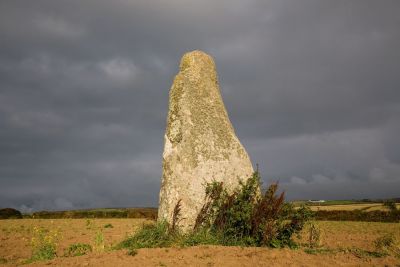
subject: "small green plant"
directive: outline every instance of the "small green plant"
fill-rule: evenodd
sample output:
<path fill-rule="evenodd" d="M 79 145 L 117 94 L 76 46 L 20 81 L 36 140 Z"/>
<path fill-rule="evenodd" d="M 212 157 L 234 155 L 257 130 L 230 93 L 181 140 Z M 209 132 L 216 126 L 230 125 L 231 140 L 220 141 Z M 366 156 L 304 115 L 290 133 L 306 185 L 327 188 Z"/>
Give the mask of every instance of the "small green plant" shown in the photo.
<path fill-rule="evenodd" d="M 86 229 L 91 229 L 93 224 L 92 220 L 88 219 L 86 221 Z"/>
<path fill-rule="evenodd" d="M 38 227 L 34 227 L 33 234 L 31 241 L 32 251 L 32 255 L 29 261 L 50 260 L 56 257 L 56 252 L 57 244 L 60 238 L 60 234 L 58 230 L 52 230 L 50 231 L 44 228 Z"/>
<path fill-rule="evenodd" d="M 127 254 L 131 256 L 136 256 L 138 253 L 137 249 L 131 248 L 129 250 L 128 248 L 128 253 Z"/>
<path fill-rule="evenodd" d="M 336 253 L 336 251 L 332 249 L 326 248 L 307 248 L 303 250 L 305 251 L 304 252 L 308 254 L 316 255 L 319 254 L 323 254 Z"/>
<path fill-rule="evenodd" d="M 109 224 L 104 225 L 104 228 L 113 228 L 113 225 L 111 223 L 107 223 Z"/>
<path fill-rule="evenodd" d="M 96 232 L 94 239 L 95 250 L 99 252 L 104 251 L 105 247 L 104 240 L 104 236 L 102 232 L 100 230 Z"/>
<path fill-rule="evenodd" d="M 7 263 L 7 259 L 6 259 L 2 257 L 0 257 L 0 264 L 6 264 Z"/>
<path fill-rule="evenodd" d="M 64 256 L 68 257 L 81 256 L 86 254 L 92 251 L 92 246 L 88 244 L 82 243 L 77 243 L 75 244 L 71 244 L 66 250 Z"/>
<path fill-rule="evenodd" d="M 129 237 L 116 246 L 117 249 L 124 248 L 131 248 L 135 249 L 144 248 L 169 247 L 173 242 L 175 235 L 170 234 L 168 224 L 165 222 L 161 222 L 154 224 L 143 224 L 142 228 L 135 234 L 133 236 Z"/>

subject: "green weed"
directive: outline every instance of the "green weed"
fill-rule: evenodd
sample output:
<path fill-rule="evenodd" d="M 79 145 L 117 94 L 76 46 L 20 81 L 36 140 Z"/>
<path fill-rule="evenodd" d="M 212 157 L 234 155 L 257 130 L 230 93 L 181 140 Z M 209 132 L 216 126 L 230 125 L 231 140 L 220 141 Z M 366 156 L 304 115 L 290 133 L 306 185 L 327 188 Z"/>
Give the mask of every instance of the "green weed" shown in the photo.
<path fill-rule="evenodd" d="M 95 250 L 99 252 L 104 251 L 105 247 L 104 240 L 104 236 L 102 232 L 103 231 L 97 231 L 94 238 Z"/>
<path fill-rule="evenodd" d="M 111 223 L 107 223 L 109 224 L 104 225 L 104 228 L 113 228 L 113 225 Z"/>
<path fill-rule="evenodd" d="M 127 254 L 131 256 L 136 256 L 138 253 L 137 249 L 131 248 L 129 249 Z"/>
<path fill-rule="evenodd" d="M 93 224 L 92 220 L 88 219 L 86 221 L 86 229 L 88 229 L 88 230 L 92 228 Z"/>
<path fill-rule="evenodd" d="M 307 248 L 303 250 L 305 251 L 304 252 L 308 254 L 316 255 L 319 254 L 323 254 L 336 253 L 337 251 L 332 249 L 326 248 Z"/>
<path fill-rule="evenodd" d="M 68 257 L 81 256 L 86 254 L 92 251 L 92 246 L 88 244 L 82 243 L 77 243 L 75 244 L 71 244 L 66 250 L 64 256 Z"/>
<path fill-rule="evenodd" d="M 126 248 L 131 248 L 135 249 L 144 248 L 169 247 L 173 242 L 176 236 L 169 233 L 168 229 L 168 224 L 165 222 L 161 222 L 156 224 L 144 224 L 140 230 L 135 234 L 133 236 L 129 237 L 116 246 L 117 249 Z"/>
<path fill-rule="evenodd" d="M 48 260 L 52 259 L 56 257 L 56 250 L 58 242 L 60 238 L 60 234 L 58 230 L 52 230 L 50 231 L 44 228 L 38 227 L 34 227 L 33 234 L 31 241 L 32 251 L 32 257 L 28 260 L 34 262 L 32 261 Z"/>

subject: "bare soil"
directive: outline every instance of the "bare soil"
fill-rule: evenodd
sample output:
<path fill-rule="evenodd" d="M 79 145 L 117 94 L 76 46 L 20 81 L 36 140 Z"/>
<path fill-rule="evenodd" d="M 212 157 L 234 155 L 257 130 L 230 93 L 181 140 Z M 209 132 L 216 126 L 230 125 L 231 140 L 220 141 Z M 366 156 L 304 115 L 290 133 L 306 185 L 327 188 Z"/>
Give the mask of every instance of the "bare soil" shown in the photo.
<path fill-rule="evenodd" d="M 42 261 L 31 263 L 26 266 L 129 266 L 252 266 L 400 266 L 400 259 L 393 255 L 377 258 L 372 256 L 355 253 L 355 251 L 375 251 L 374 240 L 382 235 L 390 233 L 400 239 L 400 224 L 392 223 L 348 222 L 317 222 L 321 232 L 321 251 L 314 254 L 307 254 L 308 229 L 304 230 L 301 236 L 297 241 L 302 245 L 297 249 L 249 248 L 213 246 L 203 246 L 184 248 L 139 249 L 136 256 L 129 256 L 126 250 L 115 251 L 110 248 L 138 229 L 147 220 L 141 219 L 46 219 L 23 219 L 21 220 L 0 220 L 0 266 L 18 266 L 24 264 L 32 254 L 31 239 L 34 233 L 34 227 L 43 227 L 50 230 L 58 230 L 61 234 L 55 259 L 48 261 Z M 96 249 L 87 255 L 74 257 L 64 257 L 64 251 L 70 244 L 85 243 L 90 244 Z M 104 248 L 96 246 L 95 237 L 100 234 L 104 236 Z M 104 228 L 106 224 L 111 224 L 113 228 Z"/>

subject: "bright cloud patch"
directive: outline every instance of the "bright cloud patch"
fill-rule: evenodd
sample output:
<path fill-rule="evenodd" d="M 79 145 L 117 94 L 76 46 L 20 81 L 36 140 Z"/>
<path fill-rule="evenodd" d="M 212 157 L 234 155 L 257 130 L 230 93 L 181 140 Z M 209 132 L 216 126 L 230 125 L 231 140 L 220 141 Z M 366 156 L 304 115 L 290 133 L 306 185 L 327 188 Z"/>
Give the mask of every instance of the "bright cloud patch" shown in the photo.
<path fill-rule="evenodd" d="M 116 58 L 111 60 L 103 62 L 100 63 L 99 66 L 102 71 L 112 79 L 124 82 L 132 80 L 137 76 L 139 72 L 139 68 L 135 66 L 132 62 L 120 58 Z"/>

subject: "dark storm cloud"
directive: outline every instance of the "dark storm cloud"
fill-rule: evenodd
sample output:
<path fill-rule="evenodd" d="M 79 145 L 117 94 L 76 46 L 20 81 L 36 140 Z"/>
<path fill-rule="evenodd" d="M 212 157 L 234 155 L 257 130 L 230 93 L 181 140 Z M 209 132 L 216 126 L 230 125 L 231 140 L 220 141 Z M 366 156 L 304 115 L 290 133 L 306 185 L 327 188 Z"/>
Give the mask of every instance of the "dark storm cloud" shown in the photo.
<path fill-rule="evenodd" d="M 184 3 L 180 1 L 13 1 L 0 2 L 0 205 L 21 208 L 25 210 L 125 206 L 157 206 L 161 172 L 161 158 L 169 89 L 183 53 L 190 50 L 201 49 L 213 55 L 216 61 L 224 100 L 237 133 L 246 147 L 254 163 L 258 161 L 266 182 L 279 179 L 291 198 L 346 198 L 399 196 L 395 189 L 400 187 L 400 96 L 399 89 L 400 45 L 398 1 L 189 1 Z"/>

